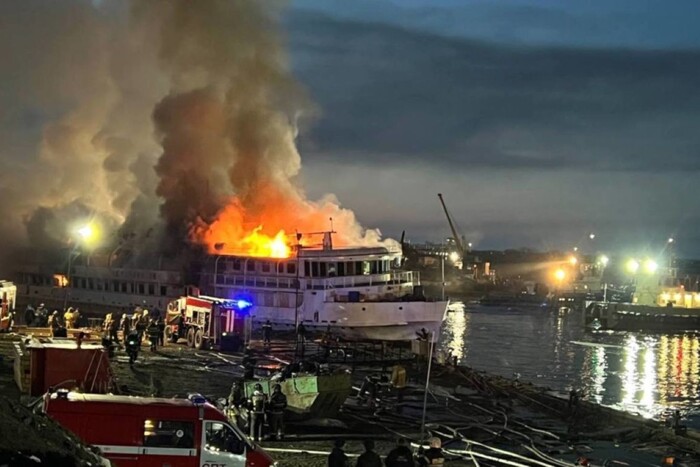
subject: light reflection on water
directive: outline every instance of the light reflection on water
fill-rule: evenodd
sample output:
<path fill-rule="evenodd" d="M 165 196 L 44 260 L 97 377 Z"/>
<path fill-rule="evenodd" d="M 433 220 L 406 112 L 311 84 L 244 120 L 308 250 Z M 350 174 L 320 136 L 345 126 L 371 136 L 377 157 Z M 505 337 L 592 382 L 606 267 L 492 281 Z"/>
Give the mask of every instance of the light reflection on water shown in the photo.
<path fill-rule="evenodd" d="M 577 312 L 560 312 L 543 309 L 518 309 L 457 304 L 452 304 L 443 327 L 442 348 L 450 348 L 460 363 L 474 368 L 509 377 L 517 373 L 521 379 L 565 393 L 573 387 L 581 391 L 584 399 L 636 413 L 649 418 L 662 418 L 676 408 L 680 409 L 689 424 L 700 427 L 700 401 L 698 397 L 700 378 L 699 340 L 697 335 L 679 335 L 667 334 L 647 335 L 636 333 L 615 334 L 586 332 L 581 323 L 581 315 Z"/>

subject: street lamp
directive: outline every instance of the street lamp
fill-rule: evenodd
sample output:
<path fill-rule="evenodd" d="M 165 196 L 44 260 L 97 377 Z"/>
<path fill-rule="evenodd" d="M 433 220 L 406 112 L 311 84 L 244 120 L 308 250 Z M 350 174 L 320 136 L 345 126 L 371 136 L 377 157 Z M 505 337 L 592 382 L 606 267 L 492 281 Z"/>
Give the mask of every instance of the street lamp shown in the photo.
<path fill-rule="evenodd" d="M 69 251 L 66 275 L 66 284 L 63 303 L 63 310 L 66 310 L 69 297 L 69 292 L 72 287 L 71 272 L 72 262 L 74 256 L 79 256 L 78 247 L 82 245 L 87 245 L 94 240 L 96 233 L 92 225 L 86 224 L 75 230 L 79 241 L 75 243 L 73 247 Z"/>

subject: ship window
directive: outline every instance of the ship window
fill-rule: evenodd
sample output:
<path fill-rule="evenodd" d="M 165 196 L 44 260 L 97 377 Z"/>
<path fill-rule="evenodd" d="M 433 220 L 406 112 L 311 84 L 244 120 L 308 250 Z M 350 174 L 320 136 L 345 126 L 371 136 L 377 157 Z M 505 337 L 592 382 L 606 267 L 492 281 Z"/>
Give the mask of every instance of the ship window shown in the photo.
<path fill-rule="evenodd" d="M 219 284 L 223 284 L 225 280 L 224 277 L 226 277 L 222 274 L 217 274 L 216 279 L 216 283 Z"/>
<path fill-rule="evenodd" d="M 371 261 L 370 264 L 371 270 L 371 274 L 377 274 L 378 272 L 378 262 L 376 261 Z"/>
<path fill-rule="evenodd" d="M 322 277 L 326 277 L 327 273 L 327 264 L 324 262 L 320 262 L 319 267 L 319 275 Z"/>
<path fill-rule="evenodd" d="M 255 271 L 256 267 L 256 261 L 254 260 L 248 260 L 247 263 L 246 270 L 249 271 Z"/>
<path fill-rule="evenodd" d="M 286 263 L 284 262 L 280 262 L 278 263 L 277 264 L 277 273 L 280 274 L 284 274 L 285 271 L 285 267 Z"/>
<path fill-rule="evenodd" d="M 120 286 L 121 288 L 121 292 L 123 293 L 127 293 L 127 283 L 125 282 L 121 282 Z"/>
<path fill-rule="evenodd" d="M 288 263 L 287 266 L 287 273 L 290 274 L 296 274 L 296 264 L 294 263 Z"/>
<path fill-rule="evenodd" d="M 175 448 L 190 449 L 194 448 L 194 422 L 188 421 L 168 421 L 144 420 L 144 434 L 143 445 L 149 447 Z"/>
<path fill-rule="evenodd" d="M 364 262 L 360 262 L 360 270 L 363 275 L 369 275 L 371 270 L 370 262 L 366 261 L 362 261 Z"/>
<path fill-rule="evenodd" d="M 160 286 L 160 295 L 162 296 L 166 296 L 167 294 L 167 287 L 165 286 Z"/>
<path fill-rule="evenodd" d="M 93 279 L 89 278 L 88 281 L 88 286 L 87 288 L 91 290 L 94 288 L 94 284 Z"/>
<path fill-rule="evenodd" d="M 267 273 L 271 272 L 270 271 L 270 263 L 266 261 L 262 261 L 264 262 L 261 262 L 261 268 L 262 272 Z"/>
<path fill-rule="evenodd" d="M 144 295 L 145 293 L 145 288 L 143 283 L 139 283 L 138 286 L 138 294 L 140 295 Z"/>
<path fill-rule="evenodd" d="M 155 295 L 155 285 L 153 284 L 149 284 L 148 287 L 148 294 L 151 295 Z"/>
<path fill-rule="evenodd" d="M 312 276 L 314 277 L 318 277 L 319 275 L 319 263 L 317 262 L 312 262 Z"/>
<path fill-rule="evenodd" d="M 311 275 L 311 266 L 309 262 L 305 262 L 304 265 L 304 274 L 307 278 L 308 277 Z"/>
<path fill-rule="evenodd" d="M 338 262 L 337 265 L 337 269 L 336 274 L 339 276 L 345 276 L 345 263 L 341 262 Z"/>
<path fill-rule="evenodd" d="M 239 259 L 234 259 L 233 264 L 233 270 L 238 271 L 240 271 L 242 268 L 241 260 Z"/>

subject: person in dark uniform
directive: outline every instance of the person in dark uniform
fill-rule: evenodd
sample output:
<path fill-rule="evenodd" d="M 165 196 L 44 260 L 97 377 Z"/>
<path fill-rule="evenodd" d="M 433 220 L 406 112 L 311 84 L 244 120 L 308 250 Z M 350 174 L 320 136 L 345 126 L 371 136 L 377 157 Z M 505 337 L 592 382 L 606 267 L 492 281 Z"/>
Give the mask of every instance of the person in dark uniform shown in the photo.
<path fill-rule="evenodd" d="M 380 457 L 374 450 L 374 441 L 370 439 L 363 441 L 365 452 L 358 457 L 357 463 L 357 467 L 382 467 L 382 462 Z"/>
<path fill-rule="evenodd" d="M 276 437 L 276 439 L 281 440 L 284 435 L 284 412 L 287 406 L 287 397 L 282 393 L 280 384 L 275 384 L 273 387 L 273 391 L 270 397 L 268 418 L 272 436 Z"/>
<path fill-rule="evenodd" d="M 335 440 L 333 449 L 328 457 L 328 467 L 349 467 L 349 461 L 343 449 L 345 442 L 344 440 L 339 438 Z"/>
<path fill-rule="evenodd" d="M 156 351 L 158 342 L 159 341 L 160 331 L 156 322 L 154 318 L 150 322 L 146 332 L 147 332 L 150 343 L 150 351 Z"/>
<path fill-rule="evenodd" d="M 430 448 L 424 452 L 422 456 L 418 460 L 419 466 L 440 466 L 444 465 L 445 461 L 444 456 L 441 449 L 441 442 L 440 438 L 435 437 L 430 439 Z"/>
<path fill-rule="evenodd" d="M 164 346 L 165 328 L 166 327 L 165 322 L 163 318 L 159 317 L 157 320 L 157 324 L 159 331 L 159 335 L 158 342 L 161 347 Z"/>
<path fill-rule="evenodd" d="M 413 458 L 413 454 L 411 450 L 407 445 L 405 438 L 399 438 L 397 441 L 397 446 L 389 452 L 385 460 L 386 467 L 414 467 L 415 463 Z"/>
<path fill-rule="evenodd" d="M 25 310 L 24 315 L 24 321 L 25 325 L 29 327 L 33 325 L 35 318 L 35 312 L 34 308 L 30 305 L 28 305 Z"/>
<path fill-rule="evenodd" d="M 265 414 L 265 410 L 267 403 L 267 396 L 264 392 L 261 383 L 255 384 L 253 393 L 250 399 L 250 437 L 255 441 L 261 441 L 263 434 L 263 429 Z"/>
<path fill-rule="evenodd" d="M 262 328 L 263 336 L 263 341 L 265 345 L 269 345 L 271 342 L 272 329 L 272 325 L 269 319 L 264 323 L 264 324 Z"/>

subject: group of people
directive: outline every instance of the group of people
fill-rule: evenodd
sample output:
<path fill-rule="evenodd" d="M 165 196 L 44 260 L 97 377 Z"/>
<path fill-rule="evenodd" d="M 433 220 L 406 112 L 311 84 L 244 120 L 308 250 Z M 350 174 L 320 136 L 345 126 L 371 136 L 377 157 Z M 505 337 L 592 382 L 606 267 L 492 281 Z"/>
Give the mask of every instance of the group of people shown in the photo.
<path fill-rule="evenodd" d="M 83 317 L 78 308 L 69 307 L 62 313 L 55 309 L 51 314 L 43 302 L 36 309 L 30 305 L 27 306 L 23 316 L 25 325 L 29 327 L 50 327 L 53 337 L 67 337 L 67 329 L 74 329 L 84 326 L 82 319 Z"/>
<path fill-rule="evenodd" d="M 103 323 L 103 338 L 119 345 L 120 341 L 118 333 L 120 329 L 124 340 L 132 333 L 136 334 L 138 343 L 143 342 L 144 336 L 147 336 L 151 351 L 155 351 L 159 345 L 164 345 L 165 331 L 165 323 L 158 312 L 150 315 L 148 310 L 141 307 L 137 307 L 130 317 L 127 313 L 123 313 L 120 319 L 117 314 L 111 313 L 107 314 Z"/>
<path fill-rule="evenodd" d="M 441 447 L 441 440 L 438 438 L 430 438 L 430 446 L 428 450 L 419 449 L 417 455 L 413 453 L 407 442 L 404 438 L 399 438 L 395 447 L 388 454 L 384 460 L 384 466 L 389 467 L 444 466 L 445 459 Z M 380 457 L 374 450 L 375 446 L 373 440 L 369 439 L 364 441 L 364 453 L 357 458 L 356 467 L 382 467 L 382 462 Z M 344 451 L 345 441 L 342 439 L 337 439 L 333 449 L 328 458 L 328 467 L 350 467 L 350 462 L 348 457 Z"/>
<path fill-rule="evenodd" d="M 265 394 L 261 383 L 256 383 L 250 396 L 246 399 L 243 384 L 239 381 L 234 381 L 228 400 L 229 409 L 232 413 L 234 419 L 241 425 L 248 424 L 250 437 L 256 441 L 261 440 L 265 434 L 265 420 L 269 428 L 270 438 L 282 439 L 284 435 L 284 412 L 287 407 L 287 398 L 282 391 L 280 384 L 274 384 L 270 395 Z M 242 419 L 247 412 L 247 420 Z"/>

